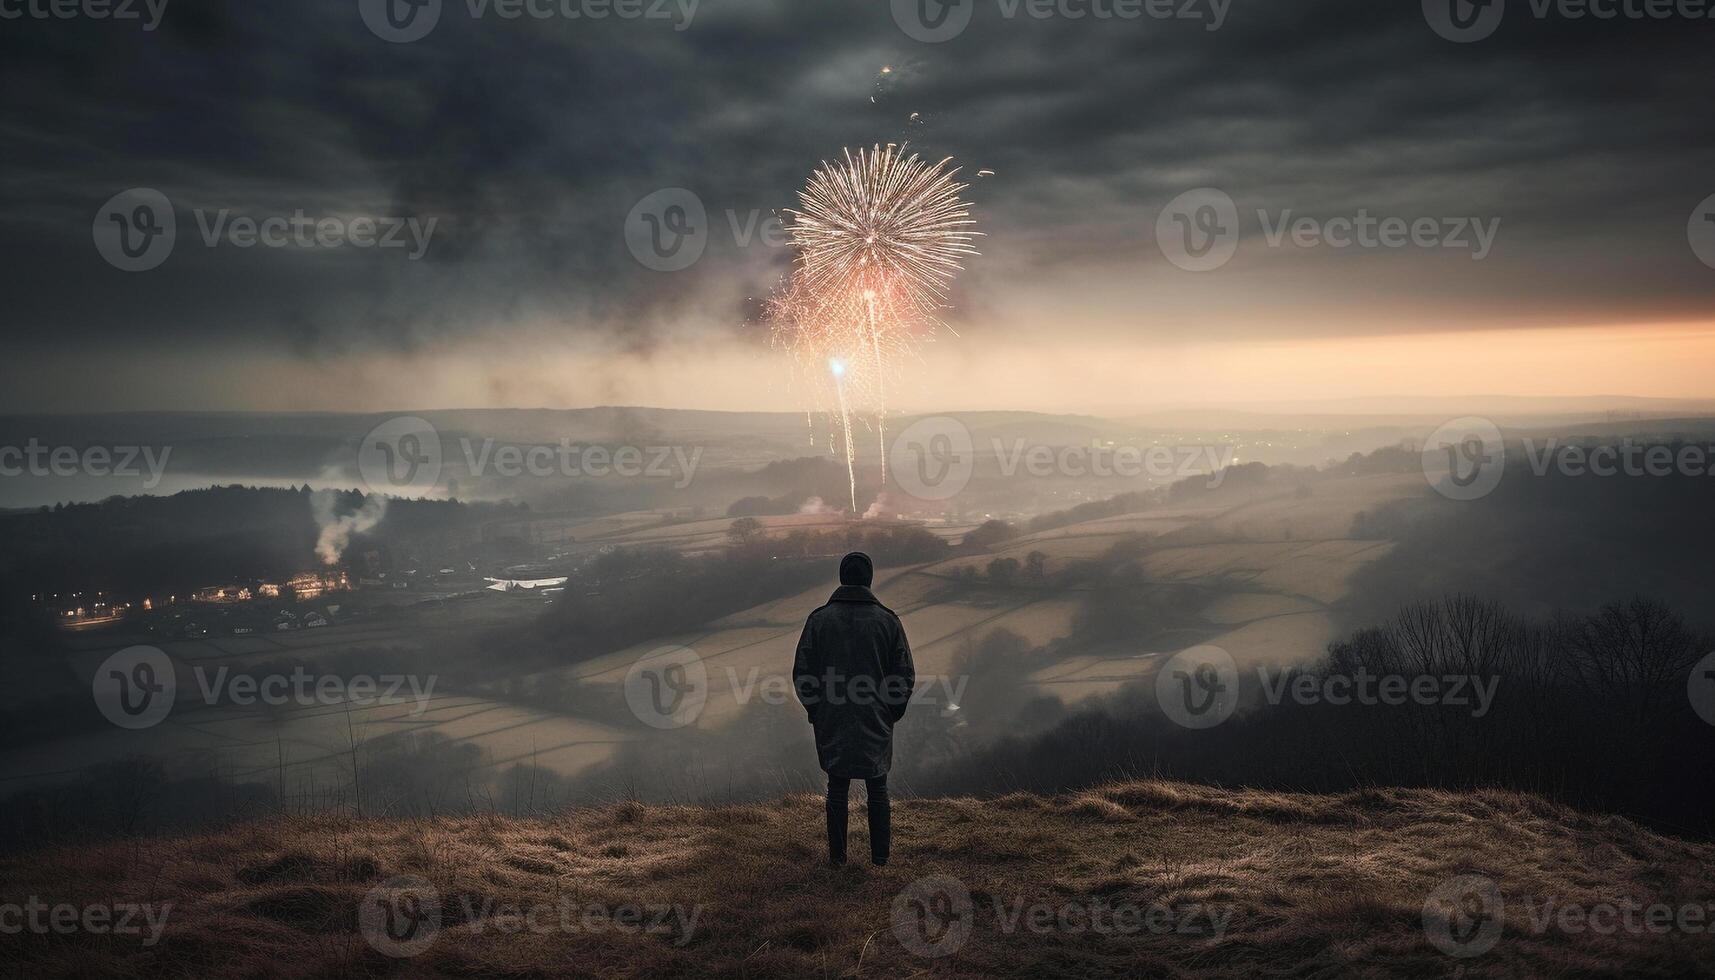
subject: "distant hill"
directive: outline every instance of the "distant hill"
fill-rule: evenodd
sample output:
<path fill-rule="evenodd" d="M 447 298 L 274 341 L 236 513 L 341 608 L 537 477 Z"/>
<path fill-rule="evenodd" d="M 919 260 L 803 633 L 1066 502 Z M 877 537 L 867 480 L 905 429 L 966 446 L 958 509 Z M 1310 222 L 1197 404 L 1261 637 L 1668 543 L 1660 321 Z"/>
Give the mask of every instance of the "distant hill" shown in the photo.
<path fill-rule="evenodd" d="M 1660 929 L 1654 909 L 1706 911 L 1715 898 L 1715 847 L 1659 836 L 1619 818 L 1588 815 L 1515 793 L 1377 789 L 1332 796 L 1275 794 L 1146 781 L 1112 785 L 1077 796 L 898 801 L 894 861 L 879 871 L 864 862 L 861 804 L 854 807 L 854 864 L 838 871 L 823 865 L 821 800 L 803 794 L 763 804 L 714 808 L 620 803 L 531 818 L 486 817 L 416 821 L 281 818 L 206 836 L 117 842 L 0 860 L 0 889 L 8 902 L 36 895 L 44 904 L 139 903 L 162 922 L 158 940 L 86 933 L 6 936 L 6 958 L 25 976 L 234 976 L 906 976 L 1225 977 L 1709 975 L 1715 941 L 1700 913 L 1698 929 Z"/>
<path fill-rule="evenodd" d="M 148 493 L 158 495 L 224 484 L 350 488 L 364 484 L 358 448 L 372 429 L 403 416 L 418 416 L 430 425 L 440 444 L 438 492 L 463 499 L 526 499 L 539 508 L 598 513 L 663 506 L 711 508 L 719 513 L 741 496 L 762 492 L 778 496 L 788 488 L 746 486 L 765 466 L 809 457 L 834 462 L 824 418 L 812 429 L 801 412 L 730 412 L 609 406 L 577 409 L 402 410 L 382 413 L 141 412 L 118 414 L 0 416 L 0 447 L 143 450 L 142 462 L 119 473 L 42 474 L 29 469 L 0 484 L 0 509 Z M 1636 431 L 1700 436 L 1715 432 L 1715 403 L 1638 399 L 1446 399 L 1413 401 L 1410 415 L 1362 401 L 1260 408 L 1167 410 L 1126 417 L 1010 411 L 962 411 L 948 414 L 968 431 L 982 468 L 992 471 L 995 457 L 1027 445 L 1052 447 L 1213 445 L 1228 447 L 1246 461 L 1316 465 L 1424 436 L 1451 416 L 1486 413 L 1510 429 L 1565 433 L 1581 425 L 1612 434 Z M 520 475 L 495 464 L 495 447 L 557 447 L 676 447 L 684 456 L 664 458 L 671 466 L 646 478 L 623 480 L 554 472 Z M 880 439 L 855 439 L 861 482 L 876 468 Z M 886 432 L 894 437 L 929 413 L 891 416 Z"/>
<path fill-rule="evenodd" d="M 1326 422 L 1334 418 L 1365 419 L 1364 424 L 1378 425 L 1433 418 L 1441 420 L 1462 415 L 1484 415 L 1506 424 L 1529 420 L 1593 420 L 1618 415 L 1637 417 L 1715 416 L 1715 399 L 1671 398 L 1618 395 L 1555 396 L 1478 395 L 1428 396 L 1398 395 L 1234 404 L 1218 408 L 1191 408 L 1155 410 L 1136 416 L 1144 420 L 1197 419 L 1205 423 L 1219 418 L 1226 424 L 1253 424 L 1260 419 Z"/>

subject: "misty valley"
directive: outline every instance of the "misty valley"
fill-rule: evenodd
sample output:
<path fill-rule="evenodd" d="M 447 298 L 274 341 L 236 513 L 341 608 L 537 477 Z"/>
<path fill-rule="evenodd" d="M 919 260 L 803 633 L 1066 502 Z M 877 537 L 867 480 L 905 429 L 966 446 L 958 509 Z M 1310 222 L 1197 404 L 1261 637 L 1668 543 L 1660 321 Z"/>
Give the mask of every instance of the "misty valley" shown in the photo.
<path fill-rule="evenodd" d="M 875 557 L 879 592 L 909 628 L 918 675 L 895 792 L 1065 792 L 1132 773 L 1323 792 L 1376 782 L 1544 789 L 1580 804 L 1627 812 L 1667 828 L 1706 828 L 1706 794 L 1674 777 L 1671 738 L 1707 739 L 1689 708 L 1628 721 L 1637 739 L 1664 746 L 1658 765 L 1592 745 L 1572 768 L 1524 765 L 1558 724 L 1577 735 L 1592 715 L 1628 717 L 1707 650 L 1707 615 L 1689 577 L 1714 535 L 1696 476 L 1615 482 L 1515 465 L 1494 494 L 1469 507 L 1435 492 L 1407 424 L 1195 432 L 1161 444 L 1157 432 L 1110 420 L 1020 415 L 994 419 L 974 443 L 969 487 L 949 506 L 880 492 L 883 514 L 857 519 L 834 507 L 845 474 L 824 459 L 791 456 L 790 419 L 748 418 L 755 435 L 701 443 L 679 417 L 567 412 L 560 422 L 621 460 L 628 433 L 709 461 L 666 507 L 652 476 L 550 471 L 518 499 L 409 498 L 333 487 L 339 470 L 320 465 L 277 488 L 239 485 L 15 511 L 7 516 L 7 600 L 13 625 L 3 774 L 12 842 L 206 826 L 269 813 L 537 813 L 573 802 L 740 802 L 814 788 L 815 756 L 781 731 L 795 722 L 790 667 L 798 623 L 833 587 L 831 560 L 852 549 Z M 1179 650 L 1220 648 L 1236 666 L 1235 718 L 1216 748 L 1190 753 L 1156 697 L 1162 668 Z M 169 711 L 145 726 L 113 725 L 89 698 L 116 656 L 140 647 L 162 651 L 177 693 Z M 675 648 L 692 651 L 703 689 L 690 722 L 657 729 L 636 718 L 637 664 Z M 1557 440 L 1593 448 L 1639 437 L 1677 448 L 1709 435 L 1703 421 L 1614 422 L 1535 421 Z M 1100 467 L 1025 468 L 1020 459 L 1088 461 L 1084 449 L 1107 446 L 1108 458 L 1171 461 L 1158 473 L 1104 474 Z M 568 444 L 529 445 L 499 413 L 464 435 L 521 460 Z M 282 419 L 337 448 L 341 423 Z M 1066 757 L 1066 741 L 1096 725 L 1114 736 Z M 1593 706 L 1579 692 L 1614 675 L 1628 682 Z M 179 449 L 190 456 L 227 441 L 216 431 Z M 1515 742 L 1494 732 L 1527 719 L 1532 723 Z M 493 485 L 461 473 L 444 479 L 471 487 Z"/>

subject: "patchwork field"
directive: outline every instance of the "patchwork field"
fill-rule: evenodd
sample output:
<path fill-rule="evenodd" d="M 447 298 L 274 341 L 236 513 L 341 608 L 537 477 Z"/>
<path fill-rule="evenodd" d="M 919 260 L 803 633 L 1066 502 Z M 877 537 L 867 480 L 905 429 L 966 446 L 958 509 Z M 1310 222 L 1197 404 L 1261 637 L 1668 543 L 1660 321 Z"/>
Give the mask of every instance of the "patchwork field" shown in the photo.
<path fill-rule="evenodd" d="M 1182 508 L 1094 520 L 1016 538 L 986 553 L 916 567 L 881 570 L 875 591 L 903 617 L 921 679 L 944 677 L 990 632 L 1004 628 L 1051 652 L 1020 680 L 1028 694 L 1072 705 L 1150 676 L 1165 656 L 1201 642 L 1221 646 L 1243 665 L 1311 661 L 1344 629 L 1339 606 L 1366 565 L 1387 553 L 1390 542 L 1348 538 L 1354 515 L 1383 501 L 1427 492 L 1421 480 L 1364 477 L 1318 483 L 1310 495 L 1284 494 L 1195 509 Z M 621 743 L 651 735 L 627 710 L 623 683 L 634 662 L 665 645 L 694 649 L 708 670 L 708 700 L 694 725 L 712 733 L 732 723 L 757 682 L 787 676 L 802 622 L 835 586 L 831 567 L 827 578 L 793 595 L 731 614 L 698 631 L 659 637 L 592 660 L 510 679 L 479 692 L 445 690 L 390 704 L 321 703 L 311 708 L 190 704 L 147 731 L 98 729 L 43 747 L 0 753 L 0 791 L 68 777 L 80 769 L 139 754 L 165 761 L 174 772 L 237 776 L 287 784 L 289 792 L 306 793 L 350 778 L 352 746 L 395 735 L 446 740 L 467 772 L 485 778 L 524 760 L 571 778 L 611 759 Z M 365 649 L 420 651 L 475 629 L 525 621 L 543 608 L 539 600 L 488 593 L 394 616 L 293 633 L 159 642 L 132 636 L 79 637 L 72 664 L 85 683 L 109 653 L 135 642 L 155 642 L 173 657 L 182 691 L 196 685 L 195 674 L 292 657 L 315 659 Z M 1147 540 L 1139 561 L 1145 581 L 1139 601 L 1164 603 L 1164 618 L 1130 640 L 1090 649 L 1062 649 L 1089 597 L 1081 588 L 1053 586 L 1053 577 L 1076 561 L 1099 558 L 1125 536 Z M 694 552 L 725 547 L 729 518 L 664 525 L 664 515 L 639 512 L 564 525 L 564 539 L 585 546 L 660 545 Z M 1046 554 L 1047 583 L 993 587 L 957 582 L 960 568 L 984 569 L 997 556 L 1024 560 L 1033 550 Z M 798 515 L 760 519 L 770 535 L 842 526 L 834 516 Z M 573 689 L 575 708 L 543 708 L 511 691 Z M 58 760 L 50 772 L 34 762 L 42 757 Z"/>
<path fill-rule="evenodd" d="M 950 598 L 959 568 L 983 569 L 998 556 L 1023 560 L 1032 550 L 1045 553 L 1050 577 L 1076 561 L 1101 557 L 1123 536 L 1139 534 L 1157 540 L 1141 560 L 1146 577 L 1155 584 L 1194 587 L 1201 598 L 1195 624 L 1166 627 L 1141 640 L 1136 649 L 1070 657 L 1030 673 L 1027 686 L 1068 706 L 1150 675 L 1163 657 L 1200 642 L 1226 648 L 1242 666 L 1306 662 L 1319 657 L 1342 630 L 1337 607 L 1364 566 L 1387 552 L 1390 542 L 1344 538 L 1248 540 L 1246 532 L 1288 525 L 1321 531 L 1340 526 L 1343 534 L 1359 511 L 1425 489 L 1421 480 L 1365 477 L 1319 484 L 1311 496 L 1280 495 L 1226 507 L 1186 508 L 1100 519 L 1015 538 L 985 553 L 879 575 L 875 591 L 903 618 L 920 677 L 949 675 L 970 646 L 995 629 L 1008 629 L 1038 647 L 1070 634 L 1084 600 L 1079 590 L 1047 591 L 1025 587 L 987 591 L 969 598 Z M 710 698 L 696 724 L 719 729 L 743 708 L 736 694 L 760 677 L 786 677 L 803 620 L 835 586 L 832 578 L 812 589 L 726 617 L 709 630 L 663 637 L 564 670 L 562 674 L 617 701 L 630 666 L 666 644 L 694 649 L 709 669 Z M 1216 537 L 1202 544 L 1171 544 L 1178 537 Z M 788 519 L 769 518 L 771 528 Z"/>

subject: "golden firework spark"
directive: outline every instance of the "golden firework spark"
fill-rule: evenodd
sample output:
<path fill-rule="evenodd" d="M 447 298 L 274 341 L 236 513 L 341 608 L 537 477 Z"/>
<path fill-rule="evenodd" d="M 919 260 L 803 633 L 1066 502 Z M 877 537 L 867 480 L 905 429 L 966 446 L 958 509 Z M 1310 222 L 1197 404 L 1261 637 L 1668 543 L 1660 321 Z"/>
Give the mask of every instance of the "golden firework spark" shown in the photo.
<path fill-rule="evenodd" d="M 975 255 L 973 221 L 950 157 L 932 164 L 894 144 L 844 152 L 842 163 L 824 163 L 811 176 L 792 215 L 790 237 L 799 254 L 791 278 L 770 300 L 775 342 L 792 357 L 798 377 L 813 394 L 812 412 L 824 410 L 831 402 L 840 415 L 834 430 L 841 434 L 851 487 L 851 507 L 856 511 L 853 413 L 873 414 L 881 451 L 882 480 L 886 479 L 885 421 L 889 380 L 904 357 L 914 355 L 942 323 L 948 292 L 965 256 Z"/>

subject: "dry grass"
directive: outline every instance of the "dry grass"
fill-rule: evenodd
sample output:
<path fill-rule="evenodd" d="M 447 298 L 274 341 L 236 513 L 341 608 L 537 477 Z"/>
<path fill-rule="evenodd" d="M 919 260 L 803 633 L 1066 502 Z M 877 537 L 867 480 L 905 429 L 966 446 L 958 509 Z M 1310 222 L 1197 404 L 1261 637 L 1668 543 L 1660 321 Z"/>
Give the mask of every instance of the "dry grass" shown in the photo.
<path fill-rule="evenodd" d="M 474 818 L 403 822 L 320 819 L 250 824 L 217 834 L 29 854 L 0 862 L 4 902 L 37 895 L 50 902 L 172 901 L 169 923 L 159 944 L 146 949 L 136 937 L 0 935 L 0 956 L 28 976 L 918 976 L 1046 975 L 1211 977 L 1712 975 L 1715 941 L 1708 933 L 1657 935 L 1532 930 L 1526 902 L 1715 904 L 1714 848 L 1659 836 L 1621 819 L 1586 815 L 1519 794 L 1381 790 L 1326 796 L 1224 791 L 1182 784 L 1134 781 L 1064 798 L 907 800 L 896 803 L 896 859 L 887 869 L 823 866 L 820 799 L 801 795 L 762 805 L 701 808 L 618 804 L 537 820 Z M 1231 923 L 1219 938 L 1136 932 L 1125 936 L 1001 930 L 999 917 L 1019 902 L 1230 907 Z M 1467 871 L 1494 877 L 1507 901 L 1506 931 L 1494 950 L 1469 961 L 1450 958 L 1429 944 L 1421 921 L 1425 898 L 1442 881 Z M 377 882 L 402 873 L 428 879 L 440 895 L 443 927 L 428 950 L 412 959 L 390 959 L 370 947 L 358 930 L 358 905 Z M 889 923 L 895 896 L 926 874 L 955 876 L 974 899 L 974 932 L 960 950 L 942 959 L 921 958 L 904 949 Z M 611 928 L 508 934 L 466 913 L 487 902 L 700 908 L 693 931 Z M 855 803 L 853 858 L 865 853 L 861 803 Z"/>

